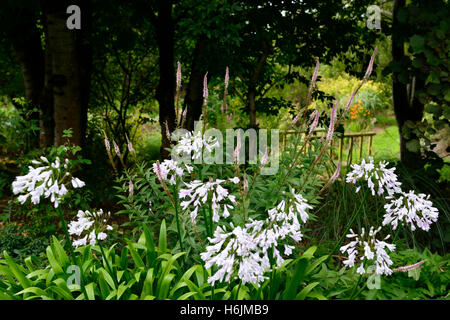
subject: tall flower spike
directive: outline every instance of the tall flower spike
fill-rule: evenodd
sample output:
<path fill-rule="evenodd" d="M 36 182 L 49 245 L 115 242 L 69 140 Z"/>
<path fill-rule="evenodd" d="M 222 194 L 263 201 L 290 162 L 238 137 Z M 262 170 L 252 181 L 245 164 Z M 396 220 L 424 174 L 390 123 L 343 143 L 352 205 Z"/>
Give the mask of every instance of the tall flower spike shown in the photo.
<path fill-rule="evenodd" d="M 187 112 L 187 108 L 186 107 L 182 113 L 182 117 L 180 127 L 183 127 L 186 119 Z"/>
<path fill-rule="evenodd" d="M 203 123 L 202 128 L 202 135 L 204 134 L 206 129 L 207 113 L 207 109 L 208 93 L 207 76 L 208 72 L 206 72 L 205 76 L 204 74 L 203 89 L 203 112 L 202 119 Z"/>
<path fill-rule="evenodd" d="M 129 180 L 129 197 L 132 198 L 133 198 L 134 190 L 134 186 L 132 180 Z"/>
<path fill-rule="evenodd" d="M 302 111 L 300 111 L 300 113 L 299 111 L 293 120 L 291 124 L 291 126 L 294 126 L 298 121 L 302 113 Z"/>
<path fill-rule="evenodd" d="M 110 143 L 108 139 L 105 131 L 103 131 L 104 133 L 105 139 L 104 137 L 105 146 L 107 153 L 108 158 L 115 172 L 117 172 L 117 169 L 114 163 L 112 153 L 111 155 L 111 150 Z"/>
<path fill-rule="evenodd" d="M 241 146 L 240 131 L 238 131 L 237 138 L 237 143 L 236 147 L 234 151 L 234 161 L 237 165 L 239 156 Z"/>
<path fill-rule="evenodd" d="M 166 137 L 169 142 L 171 141 L 171 136 L 168 124 L 168 120 L 166 120 L 164 124 L 165 124 L 165 129 Z"/>
<path fill-rule="evenodd" d="M 266 148 L 265 152 L 262 158 L 261 157 L 260 165 L 259 169 L 261 170 L 264 167 L 268 160 L 269 150 L 270 149 Z"/>
<path fill-rule="evenodd" d="M 315 69 L 313 74 L 312 81 L 312 88 L 315 88 L 315 85 L 318 74 L 319 68 L 319 60 L 317 60 L 316 63 Z"/>
<path fill-rule="evenodd" d="M 204 104 L 206 104 L 208 99 L 208 93 L 209 95 L 208 91 L 207 78 L 207 72 L 204 76 L 203 85 L 203 92 Z"/>
<path fill-rule="evenodd" d="M 126 134 L 127 146 L 130 153 L 135 155 L 136 154 L 132 144 L 127 135 Z"/>
<path fill-rule="evenodd" d="M 113 143 L 114 149 L 116 153 L 120 158 L 121 156 L 121 154 L 120 149 L 114 140 L 113 139 Z"/>
<path fill-rule="evenodd" d="M 339 176 L 341 167 L 341 162 L 338 162 L 337 167 L 334 173 L 330 179 L 330 182 L 333 183 L 334 183 Z"/>
<path fill-rule="evenodd" d="M 176 125 L 178 125 L 179 113 L 179 98 L 181 86 L 182 77 L 181 70 L 181 65 L 179 60 L 177 63 L 176 86 L 176 100 L 175 113 Z"/>
<path fill-rule="evenodd" d="M 326 141 L 329 143 L 332 139 L 333 134 L 334 132 L 336 119 L 336 115 L 338 102 L 337 100 L 334 105 L 331 112 L 329 129 L 327 134 Z"/>
<path fill-rule="evenodd" d="M 357 90 L 354 90 L 351 96 L 347 102 L 347 103 L 344 109 L 344 112 L 347 112 L 350 107 L 357 92 Z"/>
<path fill-rule="evenodd" d="M 111 151 L 110 143 L 107 137 L 105 131 L 104 133 L 104 141 L 105 147 L 108 153 Z"/>
<path fill-rule="evenodd" d="M 181 70 L 181 65 L 180 61 L 177 62 L 177 66 L 176 83 L 176 89 L 178 93 L 181 88 L 182 75 Z"/>
<path fill-rule="evenodd" d="M 408 265 L 406 266 L 400 267 L 393 269 L 393 272 L 407 272 L 411 270 L 413 270 L 420 267 L 425 261 L 426 260 L 422 260 L 412 265 Z"/>
<path fill-rule="evenodd" d="M 230 68 L 226 67 L 225 80 L 224 79 L 225 86 L 225 90 L 227 90 L 229 83 L 229 69 Z"/>
<path fill-rule="evenodd" d="M 316 128 L 318 124 L 319 118 L 319 113 L 316 109 L 315 112 L 315 113 L 313 122 L 310 128 L 309 134 L 311 134 Z"/>
<path fill-rule="evenodd" d="M 377 53 L 377 49 L 376 47 L 371 57 L 368 68 L 367 67 L 366 73 L 364 77 L 365 78 L 367 79 L 371 74 L 373 70 L 373 66 L 375 57 Z"/>

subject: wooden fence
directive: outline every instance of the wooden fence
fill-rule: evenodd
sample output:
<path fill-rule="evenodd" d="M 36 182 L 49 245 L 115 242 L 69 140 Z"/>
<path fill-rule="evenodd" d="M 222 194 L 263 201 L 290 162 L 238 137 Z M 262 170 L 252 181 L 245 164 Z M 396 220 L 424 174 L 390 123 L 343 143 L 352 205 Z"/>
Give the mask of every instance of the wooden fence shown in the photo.
<path fill-rule="evenodd" d="M 338 145 L 338 149 L 337 158 L 339 162 L 342 162 L 344 154 L 344 150 L 346 154 L 348 149 L 347 165 L 351 164 L 353 160 L 353 150 L 356 146 L 359 148 L 358 152 L 359 156 L 358 158 L 359 162 L 363 157 L 364 141 L 368 139 L 367 147 L 367 151 L 368 155 L 371 155 L 373 150 L 372 147 L 373 141 L 373 137 L 377 134 L 374 132 L 348 133 L 343 134 L 338 132 L 336 132 L 333 137 L 331 145 L 335 146 L 337 141 Z M 281 146 L 283 148 L 285 147 L 288 136 L 296 133 L 296 130 L 287 130 L 281 133 L 281 137 L 282 141 Z M 321 137 L 328 132 L 324 129 L 319 129 L 314 131 L 314 135 L 316 139 Z M 335 152 L 332 150 L 330 150 L 330 157 L 335 159 Z"/>

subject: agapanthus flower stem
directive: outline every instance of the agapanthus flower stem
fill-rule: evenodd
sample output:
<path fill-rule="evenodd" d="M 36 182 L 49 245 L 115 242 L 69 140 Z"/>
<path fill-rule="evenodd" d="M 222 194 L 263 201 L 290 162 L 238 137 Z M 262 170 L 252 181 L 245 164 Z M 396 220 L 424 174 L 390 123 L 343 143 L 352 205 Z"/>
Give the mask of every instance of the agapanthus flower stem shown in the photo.
<path fill-rule="evenodd" d="M 72 258 L 73 264 L 74 262 L 77 266 L 82 267 L 82 265 L 75 253 L 71 242 L 69 233 L 68 232 L 67 224 L 63 215 L 62 209 L 60 206 L 55 209 L 59 212 L 58 213 L 60 218 L 61 223 L 62 223 L 65 234 L 65 236 L 67 240 L 69 249 Z M 80 284 L 81 290 L 86 298 L 88 297 L 84 284 L 83 273 L 81 267 L 80 277 L 81 275 Z"/>
<path fill-rule="evenodd" d="M 177 184 L 172 186 L 174 197 L 174 204 L 176 219 L 177 229 L 180 246 L 181 251 L 183 251 L 182 241 L 180 225 L 179 219 L 178 204 L 178 197 Z"/>
<path fill-rule="evenodd" d="M 342 234 L 342 235 L 336 244 L 333 248 L 327 259 L 326 259 L 324 263 L 326 263 L 332 256 L 340 246 L 342 242 L 346 236 L 351 227 L 361 211 L 365 203 L 365 201 L 369 192 L 369 189 L 367 188 L 364 193 L 363 199 L 358 209 L 352 217 L 345 230 Z"/>
<path fill-rule="evenodd" d="M 360 274 L 356 283 L 352 290 L 352 291 L 349 297 L 349 300 L 352 300 L 353 297 L 357 291 L 357 289 L 360 283 L 362 278 L 362 274 Z M 363 263 L 364 268 L 366 264 L 366 259 Z"/>
<path fill-rule="evenodd" d="M 61 207 L 57 207 L 56 209 L 58 212 L 60 219 L 61 223 L 63 226 L 64 231 L 66 239 L 72 259 L 76 264 L 77 260 L 72 244 L 72 243 L 70 239 L 70 235 L 69 235 L 66 221 L 65 221 Z"/>
<path fill-rule="evenodd" d="M 97 233 L 95 233 L 96 240 L 100 248 L 100 252 L 101 250 L 103 260 L 107 267 L 108 271 L 113 279 L 114 283 L 118 289 L 117 276 L 114 272 L 113 274 L 112 268 L 109 263 L 108 260 L 107 258 L 106 260 L 106 255 L 105 255 L 103 247 L 97 236 Z"/>
<path fill-rule="evenodd" d="M 202 212 L 204 220 L 205 225 L 205 229 L 208 237 L 212 237 L 212 233 L 211 230 L 212 230 L 209 226 L 208 220 L 204 206 L 203 205 L 200 209 Z M 201 168 L 199 167 L 197 167 L 198 174 L 200 182 L 201 181 L 203 180 L 202 175 Z"/>
<path fill-rule="evenodd" d="M 401 223 L 397 228 L 397 230 L 395 234 L 392 242 L 393 242 L 394 244 L 397 239 L 399 235 L 401 227 L 402 227 Z"/>

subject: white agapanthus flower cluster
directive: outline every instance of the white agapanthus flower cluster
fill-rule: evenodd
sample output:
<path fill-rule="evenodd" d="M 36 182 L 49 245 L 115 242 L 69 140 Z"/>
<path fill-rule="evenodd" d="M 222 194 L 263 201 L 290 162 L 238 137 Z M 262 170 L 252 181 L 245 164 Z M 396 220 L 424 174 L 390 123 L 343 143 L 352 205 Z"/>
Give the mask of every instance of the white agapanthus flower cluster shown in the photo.
<path fill-rule="evenodd" d="M 355 184 L 360 180 L 366 181 L 373 195 L 377 194 L 380 195 L 385 192 L 389 195 L 396 193 L 401 192 L 401 183 L 397 180 L 397 176 L 394 172 L 395 168 L 385 168 L 389 164 L 384 161 L 379 162 L 378 165 L 375 165 L 372 157 L 369 157 L 369 162 L 367 162 L 363 159 L 360 165 L 356 164 L 351 164 L 352 171 L 347 174 L 346 182 Z M 356 192 L 360 191 L 360 187 L 357 187 Z M 377 191 L 374 190 L 378 187 Z"/>
<path fill-rule="evenodd" d="M 159 165 L 160 169 L 161 177 L 162 180 L 167 181 L 172 185 L 176 185 L 176 176 L 182 178 L 186 169 L 187 173 L 192 173 L 193 167 L 186 164 L 180 164 L 175 161 L 170 159 L 166 159 Z M 158 175 L 158 171 L 157 164 L 153 163 L 153 169 L 154 173 Z"/>
<path fill-rule="evenodd" d="M 384 241 L 376 239 L 376 235 L 381 229 L 381 227 L 377 229 L 371 227 L 369 232 L 365 233 L 364 227 L 360 235 L 355 234 L 351 228 L 349 233 L 346 237 L 353 240 L 349 243 L 341 247 L 340 250 L 343 254 L 347 253 L 348 258 L 343 262 L 346 266 L 351 267 L 360 264 L 356 271 L 360 274 L 369 273 L 365 267 L 368 262 L 375 262 L 375 273 L 381 275 L 383 274 L 390 275 L 393 271 L 389 268 L 393 263 L 385 249 L 387 249 L 391 252 L 395 250 L 395 244 L 389 244 Z M 383 240 L 387 240 L 390 236 L 389 235 Z"/>
<path fill-rule="evenodd" d="M 41 156 L 40 160 L 33 160 L 31 164 L 38 165 L 36 168 L 29 166 L 29 171 L 27 175 L 15 177 L 16 178 L 12 185 L 14 195 L 20 194 L 17 200 L 23 205 L 30 197 L 32 204 L 39 204 L 42 197 L 49 198 L 55 208 L 57 208 L 62 198 L 68 191 L 66 186 L 71 184 L 73 188 L 81 188 L 86 184 L 76 177 L 72 177 L 68 170 L 69 160 L 65 159 L 62 164 L 58 156 L 54 162 L 50 162 L 46 157 Z"/>
<path fill-rule="evenodd" d="M 105 240 L 107 238 L 107 234 L 104 231 L 108 230 L 109 231 L 113 229 L 111 226 L 106 224 L 107 220 L 111 213 L 104 213 L 101 208 L 98 212 L 92 212 L 79 210 L 77 214 L 77 220 L 71 221 L 68 226 L 68 231 L 70 235 L 75 237 L 75 236 L 80 238 L 72 241 L 72 245 L 75 247 L 84 246 L 88 244 L 94 245 L 97 243 L 97 239 L 101 241 Z"/>
<path fill-rule="evenodd" d="M 439 212 L 437 208 L 433 207 L 433 203 L 429 200 L 429 195 L 421 194 L 415 194 L 413 190 L 408 192 L 402 192 L 394 197 L 393 195 L 386 198 L 392 200 L 384 206 L 386 213 L 384 216 L 383 225 L 391 224 L 394 230 L 397 228 L 399 223 L 409 224 L 413 232 L 417 227 L 425 231 L 428 231 L 432 223 L 437 221 Z"/>
<path fill-rule="evenodd" d="M 177 144 L 174 148 L 175 154 L 179 156 L 182 155 L 190 155 L 191 159 L 195 160 L 201 157 L 203 148 L 209 152 L 212 152 L 213 148 L 219 146 L 217 138 L 211 136 L 205 139 L 200 131 L 196 131 L 194 132 L 186 132 L 179 140 Z"/>
<path fill-rule="evenodd" d="M 264 273 L 271 270 L 269 252 L 272 252 L 277 267 L 285 262 L 278 248 L 281 241 L 289 237 L 296 241 L 300 241 L 302 237 L 300 229 L 301 225 L 299 219 L 305 223 L 309 217 L 306 210 L 312 208 L 301 195 L 293 193 L 294 199 L 288 207 L 284 200 L 275 208 L 268 211 L 268 218 L 264 220 L 251 220 L 243 227 L 234 227 L 231 223 L 232 231 L 227 233 L 224 228 L 219 226 L 214 233 L 214 237 L 209 239 L 210 244 L 201 255 L 207 269 L 215 265 L 219 267 L 218 271 L 209 278 L 208 282 L 213 284 L 217 281 L 230 281 L 233 276 L 238 278 L 244 283 L 250 282 L 258 285 L 267 278 Z M 284 255 L 289 256 L 294 248 L 290 245 L 284 244 Z"/>
<path fill-rule="evenodd" d="M 226 218 L 230 215 L 229 210 L 233 208 L 236 203 L 236 199 L 234 195 L 231 195 L 227 189 L 221 186 L 221 184 L 229 181 L 235 184 L 239 183 L 239 178 L 235 177 L 227 180 L 219 179 L 204 183 L 199 180 L 195 180 L 189 183 L 185 183 L 186 188 L 179 190 L 179 198 L 183 199 L 187 198 L 187 200 L 181 202 L 180 205 L 184 211 L 192 204 L 195 208 L 190 213 L 192 221 L 195 225 L 198 211 L 199 208 L 211 201 L 211 206 L 213 214 L 212 219 L 215 222 L 219 222 L 220 216 Z"/>

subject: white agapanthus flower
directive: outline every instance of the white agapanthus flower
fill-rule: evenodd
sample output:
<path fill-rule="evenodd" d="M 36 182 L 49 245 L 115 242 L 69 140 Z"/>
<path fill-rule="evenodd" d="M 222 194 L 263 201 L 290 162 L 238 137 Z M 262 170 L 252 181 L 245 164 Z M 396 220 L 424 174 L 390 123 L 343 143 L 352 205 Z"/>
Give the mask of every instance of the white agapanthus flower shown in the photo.
<path fill-rule="evenodd" d="M 244 228 L 230 226 L 234 229 L 230 232 L 226 232 L 223 228 L 219 226 L 214 233 L 214 238 L 210 239 L 211 245 L 207 247 L 207 252 L 201 253 L 201 257 L 205 262 L 205 268 L 209 269 L 214 265 L 218 266 L 219 270 L 208 279 L 208 282 L 213 284 L 217 281 L 223 281 L 230 282 L 231 278 L 237 273 L 237 277 L 244 283 L 250 282 L 253 283 L 259 283 L 268 278 L 264 275 L 265 271 L 270 268 L 270 262 L 267 253 L 262 251 L 256 239 L 256 232 L 251 227 L 247 226 Z"/>
<path fill-rule="evenodd" d="M 215 222 L 219 222 L 220 216 L 226 218 L 230 215 L 229 210 L 233 208 L 236 203 L 236 197 L 230 194 L 228 190 L 220 185 L 228 181 L 236 184 L 239 182 L 239 178 L 235 177 L 227 180 L 219 179 L 204 183 L 199 180 L 195 180 L 189 183 L 185 183 L 186 188 L 179 190 L 179 199 L 188 199 L 181 202 L 180 205 L 184 211 L 192 204 L 195 208 L 190 213 L 192 221 L 195 225 L 198 211 L 199 208 L 211 201 L 211 206 L 213 214 L 212 219 Z"/>
<path fill-rule="evenodd" d="M 196 131 L 194 132 L 188 132 L 183 135 L 180 139 L 177 144 L 174 148 L 174 151 L 178 156 L 183 155 L 190 155 L 193 160 L 197 159 L 201 157 L 203 148 L 209 152 L 212 152 L 213 148 L 219 146 L 217 138 L 211 136 L 207 138 L 203 138 L 201 131 Z"/>
<path fill-rule="evenodd" d="M 379 196 L 385 192 L 390 195 L 401 192 L 401 183 L 397 180 L 397 176 L 394 172 L 395 168 L 386 168 L 389 162 L 382 161 L 375 165 L 372 157 L 369 156 L 369 162 L 366 163 L 365 159 L 363 159 L 360 165 L 356 164 L 351 164 L 352 171 L 347 174 L 346 182 L 354 184 L 361 180 L 366 181 L 369 188 L 374 196 L 377 192 Z M 356 192 L 360 191 L 360 187 L 357 187 Z M 377 191 L 374 190 L 377 186 Z"/>
<path fill-rule="evenodd" d="M 67 187 L 71 184 L 73 188 L 81 188 L 86 184 L 76 177 L 72 177 L 68 170 L 69 160 L 65 159 L 62 165 L 59 157 L 56 158 L 54 162 L 50 162 L 46 157 L 41 156 L 40 160 L 33 160 L 32 164 L 37 165 L 36 169 L 30 165 L 28 174 L 16 177 L 16 178 L 12 185 L 14 195 L 20 194 L 18 197 L 18 201 L 23 205 L 30 197 L 32 204 L 39 204 L 42 197 L 49 198 L 55 208 L 57 208 L 62 198 L 68 191 Z"/>
<path fill-rule="evenodd" d="M 281 241 L 289 237 L 296 241 L 300 241 L 302 237 L 300 230 L 301 225 L 299 221 L 307 222 L 308 216 L 306 210 L 312 208 L 301 195 L 293 193 L 294 199 L 287 208 L 286 201 L 282 201 L 276 208 L 269 210 L 267 220 L 252 220 L 243 227 L 231 225 L 232 231 L 228 232 L 222 227 L 217 227 L 213 238 L 209 238 L 210 243 L 205 252 L 201 253 L 201 257 L 205 262 L 205 268 L 210 268 L 214 265 L 220 269 L 207 280 L 213 284 L 217 281 L 229 281 L 233 278 L 238 278 L 244 283 L 250 282 L 258 285 L 268 278 L 263 274 L 271 269 L 269 252 L 272 252 L 276 267 L 281 265 L 285 261 L 278 247 L 283 244 L 283 252 L 285 256 L 290 256 L 295 246 L 280 243 Z"/>
<path fill-rule="evenodd" d="M 109 231 L 113 229 L 110 225 L 106 224 L 107 220 L 111 213 L 104 213 L 101 208 L 98 212 L 92 212 L 79 210 L 77 214 L 77 220 L 71 221 L 68 226 L 68 231 L 71 236 L 80 238 L 71 241 L 74 247 L 84 246 L 88 244 L 94 245 L 97 243 L 97 239 L 101 241 L 105 240 L 107 238 L 107 234 L 103 231 Z"/>
<path fill-rule="evenodd" d="M 182 164 L 170 159 L 166 159 L 159 165 L 161 174 L 161 179 L 169 182 L 169 184 L 174 185 L 176 184 L 176 176 L 182 178 L 185 172 L 185 169 L 188 173 L 192 173 L 193 167 L 186 164 Z M 158 171 L 157 164 L 153 163 L 153 169 L 154 173 L 158 175 Z"/>
<path fill-rule="evenodd" d="M 369 232 L 365 233 L 364 227 L 362 230 L 361 235 L 355 234 L 351 228 L 349 233 L 346 237 L 353 240 L 349 243 L 341 247 L 340 250 L 343 254 L 347 253 L 348 258 L 343 263 L 348 267 L 352 267 L 359 264 L 357 271 L 360 274 L 368 273 L 365 264 L 368 268 L 370 262 L 375 263 L 375 273 L 380 275 L 384 274 L 388 275 L 392 274 L 392 270 L 389 268 L 393 263 L 385 249 L 387 249 L 391 252 L 395 250 L 395 244 L 389 244 L 384 241 L 376 239 L 376 235 L 381 229 L 381 227 L 377 229 L 371 227 Z M 390 236 L 389 235 L 383 240 L 387 240 Z"/>
<path fill-rule="evenodd" d="M 421 194 L 415 194 L 412 190 L 407 193 L 403 192 L 399 194 L 386 197 L 392 201 L 384 205 L 386 212 L 384 216 L 383 225 L 391 224 L 394 230 L 397 228 L 399 223 L 409 224 L 413 232 L 417 227 L 425 231 L 429 230 L 432 223 L 437 221 L 439 213 L 437 208 L 433 207 L 433 203 L 429 200 L 429 195 Z"/>

